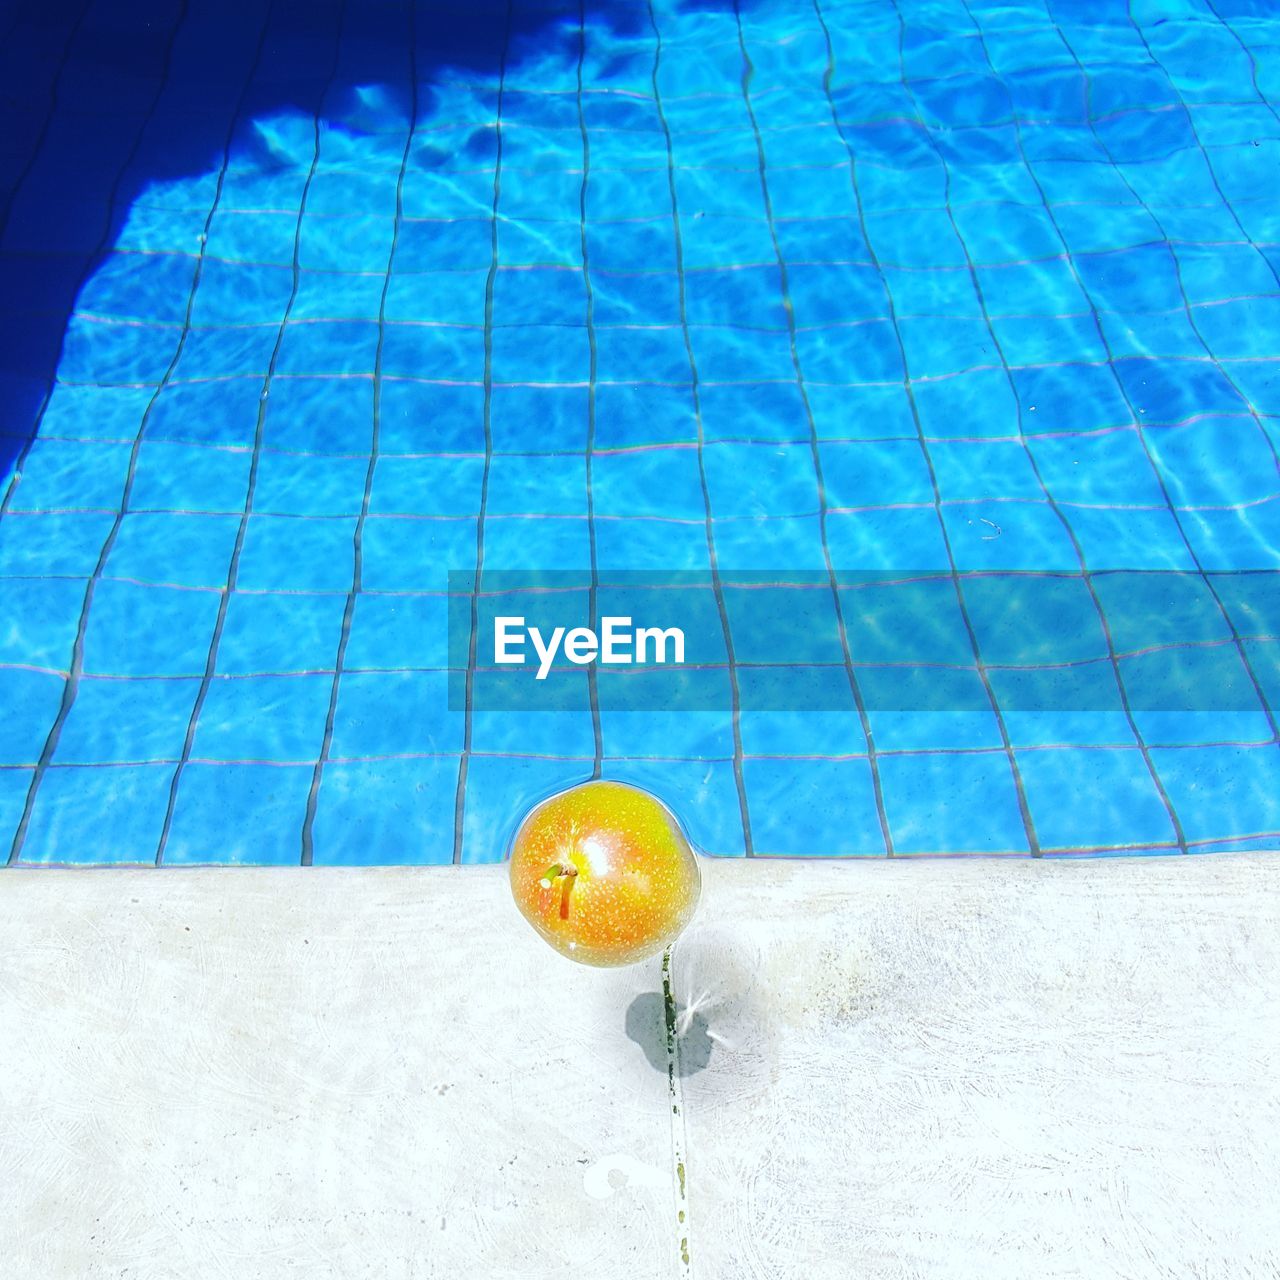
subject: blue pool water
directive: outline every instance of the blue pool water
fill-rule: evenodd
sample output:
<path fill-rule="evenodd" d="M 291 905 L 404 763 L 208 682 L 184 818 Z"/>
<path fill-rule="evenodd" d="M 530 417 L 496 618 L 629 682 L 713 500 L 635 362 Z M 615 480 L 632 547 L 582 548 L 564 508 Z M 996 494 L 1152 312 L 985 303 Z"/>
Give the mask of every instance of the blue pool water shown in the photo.
<path fill-rule="evenodd" d="M 706 852 L 722 855 L 1195 852 L 1280 846 L 1277 626 L 1280 555 L 1280 20 L 1269 0 L 1018 0 L 670 0 L 574 3 L 79 1 L 3 7 L 0 641 L 0 848 L 12 863 L 437 863 L 495 861 L 528 803 L 601 772 L 658 791 Z M 599 672 L 559 711 L 516 710 L 487 701 L 476 571 L 675 574 L 706 587 L 710 697 L 675 710 L 612 704 Z M 1029 660 L 1014 639 L 1063 633 L 1049 596 L 1025 592 L 1049 581 L 1076 598 L 1079 652 Z M 767 680 L 834 672 L 818 704 L 756 694 Z M 935 683 L 929 696 L 877 695 L 883 672 Z M 750 578 L 791 637 L 762 640 Z M 1016 694 L 1028 671 L 1072 686 L 1026 704 Z M 875 588 L 911 580 L 911 609 L 872 607 Z M 1142 695 L 1157 658 L 1166 684 L 1202 699 Z"/>

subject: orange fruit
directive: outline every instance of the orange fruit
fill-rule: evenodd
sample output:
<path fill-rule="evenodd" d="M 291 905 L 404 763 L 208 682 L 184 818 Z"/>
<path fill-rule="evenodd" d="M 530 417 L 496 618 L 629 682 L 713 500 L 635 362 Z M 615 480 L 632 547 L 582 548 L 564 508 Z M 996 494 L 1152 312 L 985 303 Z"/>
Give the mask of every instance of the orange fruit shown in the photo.
<path fill-rule="evenodd" d="M 698 902 L 701 881 L 696 856 L 673 814 L 655 797 L 637 787 L 599 779 L 575 786 L 537 805 L 522 821 L 511 848 L 509 868 L 512 891 L 519 911 L 551 946 L 572 960 L 595 966 L 621 966 L 639 961 L 664 950 L 689 923 Z"/>

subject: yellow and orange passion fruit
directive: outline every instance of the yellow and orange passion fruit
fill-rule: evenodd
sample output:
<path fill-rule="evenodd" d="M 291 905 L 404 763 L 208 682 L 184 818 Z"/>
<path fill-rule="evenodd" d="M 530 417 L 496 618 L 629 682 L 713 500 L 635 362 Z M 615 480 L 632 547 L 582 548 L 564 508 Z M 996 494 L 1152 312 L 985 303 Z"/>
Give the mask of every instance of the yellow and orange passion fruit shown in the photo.
<path fill-rule="evenodd" d="M 555 949 L 571 959 L 594 966 L 619 966 L 637 962 L 666 949 L 689 923 L 698 902 L 701 881 L 696 856 L 674 816 L 656 797 L 638 788 L 618 782 L 599 780 L 577 785 L 539 804 L 525 816 L 516 834 L 510 854 L 510 881 L 516 905 L 535 930 Z"/>

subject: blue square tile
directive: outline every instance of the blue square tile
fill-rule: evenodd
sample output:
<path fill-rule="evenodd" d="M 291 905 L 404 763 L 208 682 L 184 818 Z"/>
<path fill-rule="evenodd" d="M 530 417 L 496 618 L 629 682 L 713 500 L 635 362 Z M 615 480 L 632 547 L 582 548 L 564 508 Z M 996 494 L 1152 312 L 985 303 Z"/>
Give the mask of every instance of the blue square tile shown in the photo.
<path fill-rule="evenodd" d="M 175 381 L 182 383 L 220 381 L 226 379 L 253 377 L 265 379 L 276 343 L 276 330 L 271 323 L 245 323 L 232 326 L 191 328 L 188 332 L 172 376 Z"/>
<path fill-rule="evenodd" d="M 291 767 L 262 764 L 205 764 L 192 762 L 183 770 L 164 858 L 165 864 L 297 865 L 301 858 L 301 836 L 313 773 L 312 764 Z"/>
<path fill-rule="evenodd" d="M 1054 258 L 1035 262 L 1019 262 L 979 267 L 977 271 L 980 286 L 990 314 L 994 317 L 1062 315 L 1080 314 L 1087 311 L 1089 303 L 1070 261 Z"/>
<path fill-rule="evenodd" d="M 1229 746 L 1210 746 L 1153 750 L 1151 754 L 1174 809 L 1180 820 L 1189 843 L 1211 841 L 1280 831 L 1280 758 L 1274 746 L 1243 747 Z"/>
<path fill-rule="evenodd" d="M 590 762 L 503 757 L 472 757 L 468 763 L 463 820 L 463 861 L 468 864 L 501 862 L 505 859 L 519 823 L 529 808 L 556 793 L 587 780 L 591 772 Z"/>
<path fill-rule="evenodd" d="M 866 754 L 866 735 L 855 710 L 778 710 L 746 710 L 741 717 L 743 752 L 747 757 L 841 757 Z M 742 672 L 739 677 L 745 682 L 750 673 Z M 852 694 L 848 693 L 848 701 L 852 706 Z"/>
<path fill-rule="evenodd" d="M 692 272 L 686 277 L 686 317 L 691 326 L 729 325 L 743 322 L 749 317 L 753 328 L 766 328 L 785 333 L 788 325 L 780 274 L 775 264 L 720 271 Z M 749 338 L 744 332 L 736 339 L 740 344 Z M 700 334 L 695 334 L 695 351 L 699 350 Z M 792 376 L 789 368 L 783 376 Z M 678 323 L 678 313 L 673 319 Z"/>
<path fill-rule="evenodd" d="M 832 512 L 826 519 L 826 537 L 833 565 L 838 571 L 928 570 L 948 567 L 948 558 L 937 511 L 931 506 L 899 509 L 887 507 L 848 512 Z"/>
<path fill-rule="evenodd" d="M 674 384 L 690 381 L 691 368 L 681 329 L 675 326 L 651 327 L 642 326 L 616 327 L 596 329 L 597 378 L 600 383 L 631 383 L 646 381 Z M 530 380 L 536 380 L 536 375 L 530 374 Z"/>
<path fill-rule="evenodd" d="M 743 767 L 749 801 L 754 852 L 766 856 L 851 856 L 882 855 L 887 851 L 877 812 L 870 768 L 865 759 L 746 760 Z"/>
<path fill-rule="evenodd" d="M 897 853 L 940 854 L 983 852 L 1029 852 L 1029 844 L 1018 806 L 1016 789 L 1008 758 L 1003 752 L 994 751 L 966 754 L 947 753 L 880 757 L 880 765 L 885 805 Z"/>
<path fill-rule="evenodd" d="M 148 255 L 109 253 L 103 259 L 76 299 L 77 311 L 97 316 L 182 325 L 194 275 L 195 259 L 188 255 L 168 254 Z"/>
<path fill-rule="evenodd" d="M 781 665 L 840 664 L 844 661 L 834 596 L 827 582 L 815 577 L 799 586 L 768 588 L 757 585 L 736 586 L 731 578 L 723 587 L 722 596 L 733 634 L 735 657 L 738 662 Z"/>
<path fill-rule="evenodd" d="M 592 492 L 596 517 L 640 516 L 698 521 L 705 518 L 706 509 L 696 449 L 687 447 L 628 451 L 596 456 L 592 464 Z"/>
<path fill-rule="evenodd" d="M 20 823 L 34 770 L 22 768 L 0 769 L 0 853 L 7 857 L 13 838 Z"/>
<path fill-rule="evenodd" d="M 553 566 L 560 569 L 589 569 L 591 564 L 589 528 L 586 520 L 561 517 L 510 517 L 497 516 L 486 519 L 485 526 L 484 562 L 485 568 L 510 570 L 536 570 Z M 451 562 L 449 568 L 463 568 L 464 564 Z"/>
<path fill-rule="evenodd" d="M 1033 819 L 1043 849 L 1048 852 L 1073 851 L 1091 848 L 1154 844 L 1174 847 L 1174 829 L 1166 807 L 1139 751 L 1059 747 L 1052 750 L 1018 752 L 1018 759 Z"/>
<path fill-rule="evenodd" d="M 407 669 L 432 667 L 445 668 L 448 664 L 449 598 L 444 595 L 376 595 L 361 593 L 357 598 L 345 660 L 346 671 Z"/>
<path fill-rule="evenodd" d="M 875 268 L 864 262 L 850 261 L 828 264 L 799 261 L 788 261 L 788 285 L 797 325 L 802 329 L 882 319 L 886 313 L 888 300 L 883 278 Z M 806 364 L 806 372 L 813 374 Z"/>
<path fill-rule="evenodd" d="M 29 513 L 9 512 L 4 519 L 4 537 L 0 539 L 0 576 L 29 577 L 88 577 L 94 572 L 103 546 L 113 526 L 114 518 L 108 514 L 71 512 L 67 513 Z"/>
<path fill-rule="evenodd" d="M 342 675 L 329 755 L 337 760 L 387 756 L 436 755 L 459 751 L 462 747 L 463 714 L 448 711 L 448 681 L 445 673 L 424 671 L 363 673 L 348 671 Z"/>
<path fill-rule="evenodd" d="M 516 221 L 500 218 L 498 225 L 498 248 L 499 260 L 503 266 L 530 265 L 559 266 L 573 267 L 582 264 L 580 229 L 576 221 L 546 219 L 538 221 Z"/>
<path fill-rule="evenodd" d="M 1015 501 L 1011 502 L 979 502 L 943 505 L 943 513 L 956 566 L 962 571 L 992 570 L 1073 571 L 1080 569 L 1080 561 L 1061 517 L 1047 501 Z"/>
<path fill-rule="evenodd" d="M 948 503 L 974 502 L 993 498 L 1043 500 L 1044 492 L 1026 446 L 1018 440 L 948 441 L 931 442 L 929 451 L 942 499 Z"/>
<path fill-rule="evenodd" d="M 677 521 L 669 519 L 655 520 L 598 516 L 595 522 L 597 564 L 601 573 L 619 570 L 671 572 L 676 571 L 709 572 L 711 565 L 705 522 L 700 519 Z"/>
<path fill-rule="evenodd" d="M 133 512 L 124 516 L 104 570 L 107 576 L 150 584 L 203 588 L 220 587 L 226 583 L 240 521 L 236 516 L 192 513 Z"/>
<path fill-rule="evenodd" d="M 488 267 L 492 256 L 492 230 L 490 220 L 485 216 L 451 220 L 431 219 L 407 219 L 402 222 L 396 246 L 394 269 L 397 273 L 424 272 L 454 269 L 480 270 Z"/>
<path fill-rule="evenodd" d="M 728 382 L 741 378 L 751 378 L 761 383 L 787 380 L 796 377 L 796 364 L 791 349 L 789 334 L 785 327 L 767 329 L 758 323 L 749 328 L 732 326 L 727 324 L 699 326 L 691 330 L 691 343 L 699 376 L 709 382 Z"/>
<path fill-rule="evenodd" d="M 1094 571 L 1136 569 L 1167 570 L 1191 570 L 1194 562 L 1179 532 L 1173 513 L 1168 510 L 1075 507 L 1069 511 L 1068 518 L 1081 547 L 1088 567 Z"/>
<path fill-rule="evenodd" d="M 1074 258 L 1081 284 L 1097 308 L 1125 316 L 1180 311 L 1185 303 L 1178 277 L 1178 264 L 1169 245 L 1162 243 L 1140 245 L 1120 252 L 1082 253 Z"/>
<path fill-rule="evenodd" d="M 49 732 L 58 715 L 66 682 L 63 677 L 49 673 L 12 668 L 0 668 L 0 687 L 7 713 L 0 721 L 0 765 L 34 765 L 39 761 Z"/>
<path fill-rule="evenodd" d="M 573 324 L 515 325 L 495 328 L 492 333 L 491 346 L 493 378 L 502 382 L 567 383 L 585 383 L 590 375 L 590 346 L 584 315 Z"/>
<path fill-rule="evenodd" d="M 813 382 L 841 384 L 870 385 L 901 383 L 906 376 L 898 336 L 888 320 L 873 320 L 857 326 L 799 330 L 795 338 L 801 367 L 806 378 Z"/>
<path fill-rule="evenodd" d="M 702 683 L 711 692 L 722 691 L 723 705 L 714 710 L 674 711 L 657 706 L 647 710 L 613 709 L 606 698 L 600 714 L 604 752 L 615 760 L 641 758 L 730 759 L 733 753 L 732 731 L 725 709 L 731 705 L 727 670 L 699 673 L 710 678 Z"/>
<path fill-rule="evenodd" d="M 379 337 L 379 326 L 369 322 L 345 320 L 323 321 L 298 321 L 288 323 L 281 338 L 275 371 L 284 376 L 315 375 L 356 375 L 369 373 L 375 366 Z M 387 326 L 388 330 L 401 326 Z"/>
<path fill-rule="evenodd" d="M 221 598 L 217 592 L 158 587 L 108 580 L 97 583 L 85 635 L 84 668 L 86 674 L 152 676 L 198 676 L 204 673 Z"/>
<path fill-rule="evenodd" d="M 663 325 L 679 325 L 681 321 L 679 279 L 675 273 L 657 272 L 643 274 L 605 271 L 593 262 L 591 268 L 594 322 L 599 327 L 645 323 Z"/>
<path fill-rule="evenodd" d="M 578 709 L 561 711 L 522 711 L 477 709 L 472 714 L 472 750 L 476 755 L 535 756 L 562 759 L 592 760 L 594 753 L 593 723 L 587 700 L 585 675 L 576 687 L 582 690 Z M 460 729 L 456 745 L 461 746 Z"/>
<path fill-rule="evenodd" d="M 490 468 L 486 509 L 488 517 L 514 515 L 551 515 L 585 517 L 587 512 L 587 491 L 586 462 L 583 456 L 555 454 L 534 456 L 508 455 L 493 457 Z M 478 508 L 478 484 L 477 501 L 472 511 Z"/>
<path fill-rule="evenodd" d="M 43 777 L 21 856 L 22 862 L 67 864 L 152 863 L 163 826 L 173 771 L 171 764 L 117 767 L 50 768 Z"/>
<path fill-rule="evenodd" d="M 247 496 L 252 453 L 246 448 L 214 448 L 147 439 L 140 448 L 130 499 L 131 509 L 135 511 L 230 513 L 243 511 Z"/>
<path fill-rule="evenodd" d="M 913 395 L 923 433 L 929 439 L 974 439 L 1017 436 L 1017 404 L 1003 369 L 991 369 L 971 372 L 937 381 L 918 381 L 913 384 Z"/>
<path fill-rule="evenodd" d="M 479 326 L 484 325 L 487 268 L 464 270 L 405 271 L 397 260 L 388 288 L 383 308 L 384 319 L 393 322 L 410 321 Z"/>
<path fill-rule="evenodd" d="M 842 574 L 840 578 L 842 610 L 854 662 L 877 664 L 912 663 L 971 667 L 974 655 L 966 633 L 955 585 L 947 568 L 936 568 L 931 576 L 900 580 L 886 574 Z"/>
<path fill-rule="evenodd" d="M 137 435 L 145 413 L 154 393 L 154 388 L 78 386 L 54 384 L 41 421 L 41 431 L 48 436 L 121 440 L 132 440 Z"/>
<path fill-rule="evenodd" d="M 900 318 L 898 324 L 908 369 L 913 379 L 938 378 L 970 370 L 999 364 L 1000 354 L 993 339 L 990 326 L 981 317 L 969 318 L 942 315 Z"/>
<path fill-rule="evenodd" d="M 311 517 L 356 516 L 360 513 L 369 466 L 368 458 L 312 456 L 264 451 L 259 458 L 253 501 L 254 513 Z"/>
<path fill-rule="evenodd" d="M 274 377 L 271 383 L 263 429 L 263 442 L 266 448 L 298 453 L 366 455 L 371 447 L 374 416 L 373 384 L 371 378 L 342 378 Z M 384 403 L 388 394 L 384 386 Z"/>
<path fill-rule="evenodd" d="M 811 448 L 807 445 L 762 445 L 716 444 L 706 446 L 703 456 L 712 508 L 718 519 L 815 515 L 819 508 L 817 480 Z"/>
<path fill-rule="evenodd" d="M 329 675 L 225 677 L 212 680 L 201 709 L 192 750 L 192 758 L 205 761 L 267 761 L 275 763 L 299 763 L 314 760 L 320 752 L 333 681 Z"/>
<path fill-rule="evenodd" d="M 1196 415 L 1239 412 L 1240 396 L 1221 372 L 1206 363 L 1184 361 L 1176 362 L 1131 359 L 1115 363 L 1115 373 L 1136 412 L 1128 417 L 1146 426 L 1179 423 Z"/>
<path fill-rule="evenodd" d="M 38 439 L 33 441 L 22 468 L 21 477 L 14 490 L 11 509 L 18 511 L 44 511 L 74 509 L 100 509 L 114 512 L 120 506 L 127 476 L 131 449 L 130 445 Z"/>
<path fill-rule="evenodd" d="M 255 594 L 236 591 L 230 595 L 218 651 L 217 672 L 221 675 L 247 675 L 332 671 L 336 659 L 346 601 L 342 594 L 310 595 L 293 593 L 275 594 Z"/>
<path fill-rule="evenodd" d="M 826 566 L 822 528 L 817 515 L 780 517 L 762 515 L 714 520 L 714 538 L 719 567 L 726 575 L 738 571 L 752 574 L 765 571 L 783 574 L 822 572 Z"/>
<path fill-rule="evenodd" d="M 212 258 L 244 263 L 268 263 L 281 266 L 292 266 L 298 219 L 294 212 L 245 212 L 219 208 L 211 220 L 205 251 Z"/>
<path fill-rule="evenodd" d="M 247 447 L 254 443 L 262 391 L 262 376 L 251 375 L 232 377 L 206 383 L 167 385 L 161 389 L 147 416 L 145 436 L 148 441 L 162 440 Z"/>
<path fill-rule="evenodd" d="M 181 756 L 191 712 L 201 682 L 197 679 L 110 679 L 86 677 L 79 682 L 76 698 L 62 729 L 53 759 L 57 765 L 88 765 L 100 763 L 141 764 L 177 761 Z"/>
<path fill-rule="evenodd" d="M 440 592 L 448 589 L 448 573 L 452 570 L 473 570 L 476 563 L 477 528 L 475 519 L 466 518 L 412 519 L 393 517 L 370 517 L 364 524 L 362 586 L 367 591 L 415 591 Z"/>
<path fill-rule="evenodd" d="M 1112 504 L 1118 506 L 1166 506 L 1166 500 L 1160 486 L 1160 480 L 1135 430 L 1038 438 L 1029 446 L 1050 494 L 1060 503 L 1093 506 Z M 1075 510 L 1065 513 L 1074 522 Z"/>
<path fill-rule="evenodd" d="M 1179 427 L 1152 431 L 1147 438 L 1173 502 L 1181 506 L 1228 506 L 1250 503 L 1264 503 L 1276 493 L 1275 461 L 1270 441 L 1258 424 L 1248 418 L 1211 417 Z"/>
<path fill-rule="evenodd" d="M 909 399 L 903 386 L 873 387 L 820 386 L 809 384 L 808 397 L 818 436 L 822 441 L 916 439 L 918 434 Z"/>
<path fill-rule="evenodd" d="M 910 504 L 932 505 L 934 497 L 926 459 L 918 440 L 911 439 L 844 443 L 822 442 L 820 449 L 827 509 L 891 506 L 901 507 Z"/>
<path fill-rule="evenodd" d="M 388 378 L 430 378 L 443 381 L 478 381 L 484 366 L 484 336 L 481 328 L 439 327 L 402 323 L 390 323 L 383 327 L 382 372 Z M 353 371 L 373 369 L 375 349 L 371 345 L 360 359 L 352 361 Z M 374 327 L 375 346 L 377 331 Z"/>
<path fill-rule="evenodd" d="M 424 382 L 384 379 L 381 386 L 379 405 L 379 449 L 382 454 L 442 452 L 483 452 L 485 447 L 483 426 L 484 394 L 480 386 L 443 386 Z"/>
<path fill-rule="evenodd" d="M 354 518 L 311 520 L 269 515 L 254 515 L 249 519 L 239 564 L 237 587 L 243 591 L 349 591 L 352 587 L 354 568 L 353 538 L 356 522 Z"/>
<path fill-rule="evenodd" d="M 322 778 L 313 830 L 315 865 L 446 865 L 452 862 L 458 759 L 452 756 L 435 759 L 394 760 L 327 764 Z"/>
<path fill-rule="evenodd" d="M 338 272 L 302 271 L 289 315 L 294 321 L 324 320 L 376 321 L 383 310 L 384 276 L 380 273 L 359 273 L 346 270 Z"/>
<path fill-rule="evenodd" d="M 496 273 L 494 281 L 493 312 L 495 326 L 515 326 L 517 332 L 525 326 L 553 324 L 580 326 L 585 324 L 588 310 L 586 289 L 583 273 L 577 269 L 519 269 L 503 268 Z"/>
<path fill-rule="evenodd" d="M 58 370 L 59 379 L 68 382 L 93 383 L 160 383 L 170 365 L 178 342 L 178 332 L 173 328 L 120 323 L 110 323 L 73 315 L 67 323 Z"/>
<path fill-rule="evenodd" d="M 806 440 L 810 435 L 805 407 L 798 384 L 790 381 L 783 383 L 702 385 L 699 396 L 705 440 L 710 441 L 762 442 Z"/>
<path fill-rule="evenodd" d="M 310 205 L 301 222 L 298 252 L 299 265 L 307 271 L 336 271 L 385 272 L 388 268 L 395 231 L 395 218 L 391 211 L 380 217 L 365 214 L 366 205 L 359 216 L 347 214 L 334 216 L 312 212 Z"/>
<path fill-rule="evenodd" d="M 967 269 L 964 247 L 958 238 L 945 212 L 938 209 L 914 209 L 867 215 L 867 225 L 869 234 L 878 256 L 884 266 Z M 1012 255 L 1005 253 L 1000 256 L 1004 258 Z"/>
<path fill-rule="evenodd" d="M 85 583 L 53 579 L 0 579 L 0 657 L 0 663 L 64 670 L 69 667 L 85 593 Z"/>
<path fill-rule="evenodd" d="M 494 386 L 491 399 L 491 424 L 492 444 L 495 452 L 513 452 L 528 447 L 531 424 L 537 423 L 539 448 L 577 453 L 585 450 L 588 437 L 588 392 L 586 387 L 552 387 Z M 606 414 L 606 406 L 617 406 L 611 393 L 649 390 L 645 388 L 600 388 L 597 392 L 597 420 L 600 431 L 608 430 L 613 408 Z M 479 453 L 484 451 L 482 395 L 477 398 L 473 420 L 477 433 Z M 598 436 L 597 443 L 603 446 L 606 442 L 604 436 Z"/>
<path fill-rule="evenodd" d="M 1093 316 L 1043 317 L 1025 317 L 993 319 L 992 326 L 1000 343 L 1004 361 L 1012 368 L 1052 364 L 1103 364 L 1110 358 Z"/>

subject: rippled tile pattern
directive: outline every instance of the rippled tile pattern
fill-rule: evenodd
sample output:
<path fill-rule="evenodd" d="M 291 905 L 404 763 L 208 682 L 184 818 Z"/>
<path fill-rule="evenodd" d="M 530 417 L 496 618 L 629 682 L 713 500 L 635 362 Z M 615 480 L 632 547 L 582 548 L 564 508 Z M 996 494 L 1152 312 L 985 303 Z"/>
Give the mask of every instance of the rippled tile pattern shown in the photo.
<path fill-rule="evenodd" d="M 598 772 L 658 790 L 706 852 L 723 855 L 1192 852 L 1280 845 L 1275 614 L 1241 616 L 1207 574 L 1279 568 L 1280 20 L 1270 0 L 1014 0 L 684 0 L 437 4 L 81 0 L 3 9 L 0 584 L 0 847 L 12 863 L 441 863 L 497 860 L 527 803 Z M 818 572 L 832 567 L 937 573 L 940 629 L 988 701 L 963 714 L 866 712 L 850 691 L 822 715 L 510 715 L 447 709 L 446 573 L 474 567 Z M 1248 710 L 1200 717 L 1024 715 L 1001 705 L 998 661 L 966 595 L 967 574 L 1049 569 L 1077 577 L 1104 606 L 1108 569 L 1176 569 L 1211 595 L 1219 630 L 1208 639 L 1174 629 L 1170 646 L 1234 645 L 1257 701 Z M 939 661 L 904 635 L 901 662 Z"/>

